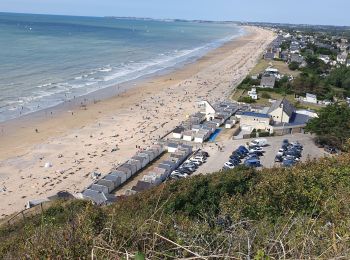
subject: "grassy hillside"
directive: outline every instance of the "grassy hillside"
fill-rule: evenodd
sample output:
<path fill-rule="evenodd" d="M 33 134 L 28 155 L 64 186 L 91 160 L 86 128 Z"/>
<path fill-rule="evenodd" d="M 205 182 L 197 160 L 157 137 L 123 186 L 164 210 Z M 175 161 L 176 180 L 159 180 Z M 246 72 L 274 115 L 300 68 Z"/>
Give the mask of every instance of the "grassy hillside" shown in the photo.
<path fill-rule="evenodd" d="M 24 225 L 20 223 L 10 229 L 4 228 L 0 230 L 0 259 L 29 259 L 48 258 L 71 259 L 81 258 L 112 259 L 125 259 L 129 256 L 139 259 L 171 259 L 178 258 L 197 259 L 220 258 L 224 257 L 265 259 L 284 258 L 290 259 L 313 258 L 350 257 L 350 155 L 346 154 L 338 158 L 332 158 L 309 162 L 290 169 L 269 169 L 259 172 L 244 168 L 232 170 L 207 176 L 200 176 L 167 184 L 107 207 L 97 207 L 83 201 L 58 202 L 40 215 L 34 217 Z"/>

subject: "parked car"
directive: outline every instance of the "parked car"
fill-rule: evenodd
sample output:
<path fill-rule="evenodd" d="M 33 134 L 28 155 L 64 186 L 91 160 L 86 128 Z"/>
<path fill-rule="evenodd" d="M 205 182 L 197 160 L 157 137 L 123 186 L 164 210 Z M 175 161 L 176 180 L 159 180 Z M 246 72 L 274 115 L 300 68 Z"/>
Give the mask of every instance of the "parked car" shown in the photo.
<path fill-rule="evenodd" d="M 175 174 L 170 175 L 172 176 L 176 176 L 180 178 L 187 178 L 188 176 L 188 174 L 184 173 L 177 173 Z"/>
<path fill-rule="evenodd" d="M 245 156 L 245 154 L 243 154 L 237 151 L 235 151 L 231 154 L 237 156 L 238 158 L 243 159 Z"/>
<path fill-rule="evenodd" d="M 224 169 L 232 169 L 236 166 L 230 162 L 226 162 L 224 165 Z"/>
<path fill-rule="evenodd" d="M 260 161 L 257 159 L 250 159 L 246 160 L 244 164 L 246 165 L 244 166 L 251 167 L 260 167 L 261 165 Z"/>
<path fill-rule="evenodd" d="M 187 162 L 187 161 L 181 166 L 185 167 L 189 167 L 197 169 L 199 167 L 197 165 L 190 161 Z"/>
<path fill-rule="evenodd" d="M 203 163 L 207 162 L 206 161 L 206 158 L 205 157 L 197 156 L 193 158 L 193 160 L 197 160 L 202 162 Z"/>
<path fill-rule="evenodd" d="M 284 139 L 282 142 L 282 145 L 288 145 L 289 144 L 289 140 L 288 139 Z"/>
<path fill-rule="evenodd" d="M 338 149 L 334 147 L 330 146 L 325 146 L 324 148 L 325 152 L 332 154 L 337 154 L 338 153 Z"/>
<path fill-rule="evenodd" d="M 264 153 L 261 151 L 256 151 L 252 152 L 249 152 L 248 156 L 255 155 L 260 156 L 258 157 L 263 156 L 264 156 Z"/>
<path fill-rule="evenodd" d="M 207 157 L 205 158 L 209 157 L 209 153 L 205 151 L 199 150 L 201 151 L 199 151 L 194 155 L 198 156 L 196 155 Z"/>
<path fill-rule="evenodd" d="M 182 167 L 177 170 L 181 173 L 185 173 L 190 175 L 191 174 L 196 171 L 194 170 L 196 169 L 190 168 L 186 168 Z"/>
<path fill-rule="evenodd" d="M 202 165 L 203 163 L 203 162 L 199 160 L 191 159 L 190 161 L 194 164 L 198 166 Z"/>
<path fill-rule="evenodd" d="M 300 161 L 300 158 L 290 155 L 288 155 L 284 157 L 286 158 L 284 159 L 288 160 L 292 160 L 296 162 Z"/>
<path fill-rule="evenodd" d="M 303 149 L 303 145 L 302 145 L 297 141 L 291 143 L 292 146 L 297 148 L 301 150 Z"/>
<path fill-rule="evenodd" d="M 282 162 L 283 161 L 283 157 L 282 156 L 277 154 L 275 157 L 275 162 Z"/>
<path fill-rule="evenodd" d="M 229 162 L 236 166 L 239 165 L 239 162 L 234 160 L 229 160 Z"/>
<path fill-rule="evenodd" d="M 240 162 L 241 162 L 241 159 L 239 157 L 235 155 L 232 155 L 228 158 L 236 160 Z"/>
<path fill-rule="evenodd" d="M 247 154 L 249 152 L 247 148 L 243 146 L 239 146 L 237 149 L 237 151 L 242 152 L 240 153 Z"/>
<path fill-rule="evenodd" d="M 277 153 L 278 156 L 283 156 L 285 152 L 286 151 L 282 148 L 280 149 L 279 150 Z"/>
<path fill-rule="evenodd" d="M 259 151 L 263 152 L 263 148 L 259 147 L 256 147 L 252 148 L 248 151 L 251 152 Z"/>
<path fill-rule="evenodd" d="M 282 163 L 283 166 L 286 167 L 290 167 L 294 165 L 295 165 L 296 162 L 293 160 L 288 159 L 284 159 Z"/>
<path fill-rule="evenodd" d="M 259 138 L 261 139 L 256 139 L 252 141 L 251 141 L 249 145 L 253 146 L 257 146 L 262 147 L 267 145 L 267 139 L 263 138 Z"/>

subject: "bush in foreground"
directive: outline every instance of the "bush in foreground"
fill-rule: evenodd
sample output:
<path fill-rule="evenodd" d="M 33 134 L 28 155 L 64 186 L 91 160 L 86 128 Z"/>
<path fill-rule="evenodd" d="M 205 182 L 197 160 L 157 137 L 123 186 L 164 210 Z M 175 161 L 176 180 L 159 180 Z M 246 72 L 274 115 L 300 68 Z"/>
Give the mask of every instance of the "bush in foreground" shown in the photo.
<path fill-rule="evenodd" d="M 83 201 L 59 202 L 53 206 L 42 215 L 33 217 L 22 229 L 20 225 L 0 230 L 0 259 L 75 258 L 115 259 L 120 257 L 135 256 L 139 259 L 167 259 L 192 257 L 223 258 L 227 257 L 264 259 L 268 257 L 275 258 L 325 258 L 338 257 L 349 258 L 350 218 L 350 156 L 347 154 L 341 157 L 309 162 L 289 169 L 279 168 L 257 171 L 245 168 L 241 168 L 205 176 L 200 176 L 180 181 L 168 183 L 139 195 L 131 197 L 113 205 L 104 207 L 97 207 Z"/>

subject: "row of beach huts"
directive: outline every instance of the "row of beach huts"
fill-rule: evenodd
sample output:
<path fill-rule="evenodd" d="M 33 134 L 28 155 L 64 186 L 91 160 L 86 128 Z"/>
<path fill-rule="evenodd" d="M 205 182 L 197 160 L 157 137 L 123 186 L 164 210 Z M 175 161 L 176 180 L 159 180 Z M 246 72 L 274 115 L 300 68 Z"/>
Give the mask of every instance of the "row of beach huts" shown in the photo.
<path fill-rule="evenodd" d="M 165 146 L 158 144 L 160 145 L 155 145 L 148 149 L 143 151 L 138 152 L 138 153 L 126 162 L 118 166 L 112 168 L 110 172 L 105 176 L 101 179 L 96 181 L 82 192 L 81 194 L 81 198 L 90 200 L 99 205 L 104 204 L 115 201 L 116 197 L 111 193 L 116 189 L 120 187 L 131 178 L 145 168 L 154 161 L 165 152 Z"/>
<path fill-rule="evenodd" d="M 161 161 L 158 165 L 148 172 L 143 176 L 142 180 L 138 181 L 138 183 L 130 189 L 126 191 L 125 195 L 132 195 L 158 185 L 165 181 L 169 177 L 171 173 L 179 167 L 192 153 L 192 147 L 184 144 L 179 144 L 176 150 L 172 151 L 168 159 Z"/>

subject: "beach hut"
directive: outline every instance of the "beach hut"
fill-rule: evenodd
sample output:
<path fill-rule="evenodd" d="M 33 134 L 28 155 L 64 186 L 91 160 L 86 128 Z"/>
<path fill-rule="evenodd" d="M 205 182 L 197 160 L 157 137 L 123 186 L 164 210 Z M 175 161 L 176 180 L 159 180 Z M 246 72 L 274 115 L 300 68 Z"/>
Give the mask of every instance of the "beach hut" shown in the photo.
<path fill-rule="evenodd" d="M 151 162 L 151 160 L 149 154 L 141 152 L 142 153 L 138 153 L 137 156 L 145 158 L 146 162 L 146 165 Z"/>
<path fill-rule="evenodd" d="M 136 171 L 138 171 L 143 168 L 141 160 L 137 159 L 136 158 L 135 156 L 131 158 L 128 162 L 128 164 L 135 165 L 136 167 Z"/>
<path fill-rule="evenodd" d="M 97 191 L 102 192 L 105 194 L 109 194 L 109 190 L 108 187 L 94 183 L 94 184 L 91 185 L 88 189 Z"/>
<path fill-rule="evenodd" d="M 157 153 L 157 157 L 161 155 L 164 151 L 164 147 L 161 145 L 153 145 L 150 150 L 155 150 Z"/>
<path fill-rule="evenodd" d="M 124 163 L 122 166 L 129 169 L 131 171 L 131 175 L 134 175 L 138 170 L 137 171 L 137 166 L 134 164 L 130 163 L 126 162 L 128 163 Z"/>
<path fill-rule="evenodd" d="M 172 133 L 172 137 L 176 139 L 180 139 L 182 138 L 182 134 L 184 131 L 185 130 L 184 127 L 180 126 L 179 126 L 175 128 Z"/>
<path fill-rule="evenodd" d="M 150 173 L 144 176 L 143 177 L 142 181 L 151 183 L 155 185 L 160 185 L 158 184 L 162 183 L 162 179 L 157 174 L 153 173 Z"/>
<path fill-rule="evenodd" d="M 188 141 L 192 141 L 193 139 L 193 131 L 191 130 L 187 130 L 189 131 L 185 131 L 183 134 L 183 140 Z"/>
<path fill-rule="evenodd" d="M 93 201 L 95 204 L 100 205 L 105 204 L 108 200 L 106 196 L 103 192 L 98 191 L 89 189 L 87 189 L 83 191 L 82 195 L 84 199 L 87 199 Z"/>
<path fill-rule="evenodd" d="M 123 173 L 125 172 L 119 171 L 113 171 L 108 175 L 114 176 L 118 178 L 120 178 L 120 184 L 123 184 L 128 178 L 127 179 L 127 174 Z"/>
<path fill-rule="evenodd" d="M 133 169 L 136 169 L 133 167 L 131 167 L 127 165 L 127 167 L 124 163 L 123 165 L 117 168 L 117 170 L 123 172 L 127 175 L 127 179 L 131 177 L 134 174 Z"/>
<path fill-rule="evenodd" d="M 216 127 L 220 127 L 222 125 L 223 121 L 223 119 L 219 118 L 221 119 L 218 118 L 216 118 L 212 120 L 211 123 L 215 124 Z"/>
<path fill-rule="evenodd" d="M 132 189 L 133 190 L 137 192 L 141 192 L 146 190 L 154 186 L 154 185 L 148 182 L 142 181 L 138 181 L 136 185 L 137 186 L 133 186 Z"/>
<path fill-rule="evenodd" d="M 158 166 L 158 168 L 162 168 L 166 170 L 165 174 L 166 172 L 165 178 L 167 178 L 172 171 L 172 167 L 170 165 L 166 164 L 164 164 L 160 163 Z"/>
<path fill-rule="evenodd" d="M 150 163 L 152 161 L 157 157 L 154 152 L 150 150 L 145 150 L 147 151 L 143 151 L 142 154 L 147 154 L 149 157 Z"/>
<path fill-rule="evenodd" d="M 163 182 L 167 177 L 169 172 L 168 171 L 166 168 L 156 167 L 153 170 L 153 172 L 160 176 Z"/>
<path fill-rule="evenodd" d="M 114 175 L 110 174 L 107 175 L 103 178 L 110 181 L 113 181 L 115 188 L 119 187 L 121 184 L 121 177 L 119 176 Z"/>
<path fill-rule="evenodd" d="M 144 157 L 139 156 L 137 155 L 138 156 L 133 156 L 132 159 L 139 162 L 141 166 L 141 168 L 143 168 L 148 164 L 148 160 Z"/>
<path fill-rule="evenodd" d="M 161 164 L 168 165 L 171 167 L 171 171 L 174 171 L 177 167 L 177 162 L 169 161 L 171 160 L 165 160 L 167 161 L 162 161 Z"/>
<path fill-rule="evenodd" d="M 233 121 L 229 120 L 228 119 L 225 123 L 225 128 L 227 129 L 231 129 L 234 125 Z"/>
<path fill-rule="evenodd" d="M 167 147 L 169 148 L 167 148 L 169 153 L 173 153 L 177 151 L 177 149 L 178 145 L 175 143 L 168 143 Z"/>
<path fill-rule="evenodd" d="M 183 144 L 179 147 L 179 151 L 185 151 L 187 154 L 188 155 L 192 153 L 192 148 L 193 150 L 192 146 L 187 145 Z"/>
<path fill-rule="evenodd" d="M 108 188 L 108 193 L 111 193 L 115 188 L 114 182 L 109 180 L 103 179 L 100 180 L 95 183 L 99 185 L 102 185 Z"/>
<path fill-rule="evenodd" d="M 122 165 L 123 166 L 119 166 L 116 170 L 113 170 L 113 172 L 121 172 L 125 174 L 126 175 L 126 179 L 128 179 L 132 176 L 132 172 L 129 168 L 125 167 Z"/>
<path fill-rule="evenodd" d="M 191 129 L 192 131 L 196 132 L 200 131 L 201 128 L 202 130 L 202 126 L 200 125 L 193 125 Z"/>

